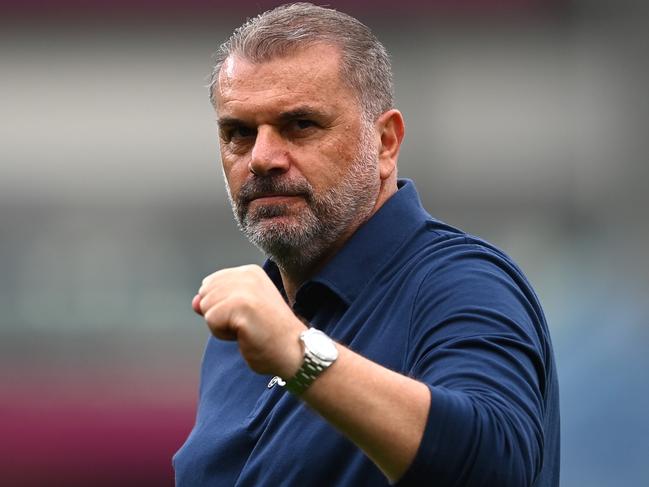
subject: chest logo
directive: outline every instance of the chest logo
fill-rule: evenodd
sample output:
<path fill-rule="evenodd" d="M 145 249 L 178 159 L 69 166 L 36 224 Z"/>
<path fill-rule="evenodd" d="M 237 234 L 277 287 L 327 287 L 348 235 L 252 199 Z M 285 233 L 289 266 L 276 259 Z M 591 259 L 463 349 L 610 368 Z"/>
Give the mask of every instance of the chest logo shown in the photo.
<path fill-rule="evenodd" d="M 286 382 L 278 376 L 274 376 L 269 382 L 267 386 L 268 390 L 269 389 L 273 388 L 276 384 L 282 387 L 286 386 Z"/>

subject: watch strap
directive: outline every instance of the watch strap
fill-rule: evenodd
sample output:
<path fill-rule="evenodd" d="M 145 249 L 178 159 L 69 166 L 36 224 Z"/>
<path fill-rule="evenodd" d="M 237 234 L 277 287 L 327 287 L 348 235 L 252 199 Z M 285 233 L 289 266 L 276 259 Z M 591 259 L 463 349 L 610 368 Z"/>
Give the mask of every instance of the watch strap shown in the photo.
<path fill-rule="evenodd" d="M 286 381 L 286 389 L 290 392 L 296 395 L 301 395 L 329 365 L 324 363 L 318 359 L 306 349 L 304 356 L 304 360 L 302 365 L 294 377 Z"/>

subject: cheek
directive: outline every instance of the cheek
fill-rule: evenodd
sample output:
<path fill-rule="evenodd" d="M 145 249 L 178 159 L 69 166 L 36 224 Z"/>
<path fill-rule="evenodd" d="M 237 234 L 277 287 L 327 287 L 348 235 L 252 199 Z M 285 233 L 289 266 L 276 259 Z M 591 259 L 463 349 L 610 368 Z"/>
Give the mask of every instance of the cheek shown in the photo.
<path fill-rule="evenodd" d="M 239 158 L 237 158 L 222 152 L 221 157 L 223 172 L 231 191 L 234 192 L 240 187 L 248 176 L 249 173 L 247 164 Z"/>
<path fill-rule="evenodd" d="M 342 177 L 347 176 L 349 169 L 353 162 L 354 156 L 354 147 L 355 141 L 339 138 L 330 141 L 323 147 L 321 152 L 322 156 L 321 159 L 323 166 L 320 170 L 320 179 L 328 186 L 338 183 Z"/>
<path fill-rule="evenodd" d="M 340 161 L 335 150 L 334 152 L 329 144 L 328 146 L 320 145 L 307 153 L 299 154 L 295 157 L 297 172 L 309 182 L 316 192 L 324 192 L 337 182 L 340 176 Z"/>

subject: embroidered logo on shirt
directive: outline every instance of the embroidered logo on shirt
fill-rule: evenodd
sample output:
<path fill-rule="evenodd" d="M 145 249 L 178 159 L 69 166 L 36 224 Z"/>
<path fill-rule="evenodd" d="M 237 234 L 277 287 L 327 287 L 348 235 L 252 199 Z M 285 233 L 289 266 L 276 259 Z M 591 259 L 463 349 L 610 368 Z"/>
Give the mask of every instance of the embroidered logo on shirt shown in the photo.
<path fill-rule="evenodd" d="M 274 376 L 270 381 L 267 386 L 268 390 L 272 388 L 277 384 L 282 387 L 286 386 L 286 382 L 278 376 Z"/>

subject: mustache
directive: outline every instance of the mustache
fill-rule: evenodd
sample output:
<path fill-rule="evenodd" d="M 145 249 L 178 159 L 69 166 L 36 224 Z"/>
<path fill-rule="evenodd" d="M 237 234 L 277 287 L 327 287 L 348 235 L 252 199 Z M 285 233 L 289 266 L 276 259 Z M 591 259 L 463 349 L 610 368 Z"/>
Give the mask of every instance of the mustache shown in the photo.
<path fill-rule="evenodd" d="M 312 201 L 313 189 L 311 185 L 305 180 L 298 180 L 292 181 L 276 176 L 265 176 L 261 177 L 257 176 L 243 183 L 239 191 L 238 202 L 242 205 L 246 205 L 251 201 L 257 198 L 276 195 L 296 195 L 303 196 L 308 202 Z"/>

